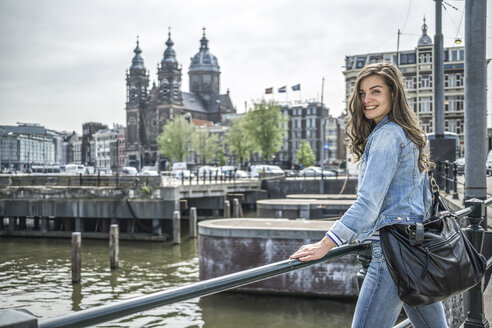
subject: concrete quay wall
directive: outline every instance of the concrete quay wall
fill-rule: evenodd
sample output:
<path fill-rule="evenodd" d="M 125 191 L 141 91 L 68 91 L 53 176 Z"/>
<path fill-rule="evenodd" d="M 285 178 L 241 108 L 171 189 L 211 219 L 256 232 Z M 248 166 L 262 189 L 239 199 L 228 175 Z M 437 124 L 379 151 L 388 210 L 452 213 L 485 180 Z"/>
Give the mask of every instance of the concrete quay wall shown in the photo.
<path fill-rule="evenodd" d="M 284 198 L 290 194 L 320 194 L 320 184 L 321 180 L 318 178 L 310 178 L 306 179 L 300 178 L 271 178 L 262 180 L 261 189 L 267 190 L 268 194 L 268 198 Z M 328 177 L 323 180 L 324 186 L 324 194 L 338 194 L 342 191 L 342 194 L 356 194 L 357 184 L 357 177 Z"/>
<path fill-rule="evenodd" d="M 199 274 L 201 280 L 208 279 L 268 264 L 286 259 L 303 244 L 317 242 L 331 226 L 334 222 L 278 219 L 235 219 L 206 220 L 199 223 Z M 293 294 L 347 298 L 355 298 L 358 294 L 357 290 L 356 273 L 360 270 L 361 266 L 358 262 L 355 255 L 349 255 L 327 263 L 323 263 L 310 267 L 290 272 L 252 284 L 237 288 L 241 291 L 265 293 Z"/>

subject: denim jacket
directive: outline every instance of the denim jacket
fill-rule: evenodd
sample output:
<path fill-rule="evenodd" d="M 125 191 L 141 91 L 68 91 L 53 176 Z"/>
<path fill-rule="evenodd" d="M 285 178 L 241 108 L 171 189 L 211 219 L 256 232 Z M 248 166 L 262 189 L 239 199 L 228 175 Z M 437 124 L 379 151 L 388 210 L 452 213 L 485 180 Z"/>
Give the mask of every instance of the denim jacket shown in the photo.
<path fill-rule="evenodd" d="M 420 172 L 418 165 L 419 149 L 405 134 L 403 129 L 396 123 L 389 120 L 386 115 L 377 125 L 368 137 L 365 149 L 360 161 L 358 183 L 357 199 L 341 218 L 335 223 L 327 234 L 339 246 L 347 242 L 360 242 L 370 237 L 379 229 L 384 226 L 394 224 L 410 224 L 423 221 L 426 217 L 431 203 L 431 194 L 426 172 Z"/>

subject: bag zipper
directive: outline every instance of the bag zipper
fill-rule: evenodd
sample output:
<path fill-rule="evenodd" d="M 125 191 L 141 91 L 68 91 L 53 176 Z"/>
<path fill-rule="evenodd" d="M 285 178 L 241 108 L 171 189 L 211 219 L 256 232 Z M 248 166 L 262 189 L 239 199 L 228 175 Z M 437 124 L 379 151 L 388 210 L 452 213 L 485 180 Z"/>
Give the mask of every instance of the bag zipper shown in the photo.
<path fill-rule="evenodd" d="M 425 275 L 427 272 L 429 262 L 429 258 L 433 256 L 433 254 L 430 250 L 448 242 L 455 238 L 455 236 L 458 236 L 458 232 L 456 232 L 456 233 L 446 240 L 434 245 L 428 247 L 424 247 L 424 248 L 426 255 L 426 261 L 421 275 L 421 279 L 424 279 Z"/>

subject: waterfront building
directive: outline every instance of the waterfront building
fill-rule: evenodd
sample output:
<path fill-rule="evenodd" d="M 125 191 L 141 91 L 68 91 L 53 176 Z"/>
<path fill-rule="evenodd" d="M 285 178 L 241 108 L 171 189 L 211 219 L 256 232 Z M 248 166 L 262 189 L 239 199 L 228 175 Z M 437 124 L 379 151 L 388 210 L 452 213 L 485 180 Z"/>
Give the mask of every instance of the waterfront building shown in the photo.
<path fill-rule="evenodd" d="M 122 134 L 124 135 L 124 127 L 116 124 L 112 129 L 106 129 L 97 131 L 93 136 L 94 140 L 95 158 L 95 168 L 98 172 L 111 173 L 116 172 L 118 169 L 117 161 L 118 163 L 118 155 L 116 151 L 118 148 L 116 147 L 118 140 L 118 136 Z"/>
<path fill-rule="evenodd" d="M 81 156 L 81 160 L 82 164 L 90 166 L 95 166 L 95 151 L 94 147 L 93 136 L 97 131 L 101 130 L 108 129 L 108 126 L 101 123 L 95 122 L 87 122 L 82 124 L 82 139 Z"/>
<path fill-rule="evenodd" d="M 142 51 L 138 41 L 135 49 L 132 64 L 126 74 L 127 89 L 126 102 L 126 149 L 128 164 L 136 167 L 143 166 L 153 166 L 158 164 L 160 169 L 165 169 L 166 159 L 160 159 L 158 149 L 157 137 L 162 131 L 163 126 L 176 115 L 190 114 L 191 119 L 206 120 L 215 123 L 221 122 L 224 115 L 236 112 L 231 100 L 229 91 L 225 94 L 220 94 L 220 69 L 217 58 L 210 53 L 204 29 L 200 44 L 199 51 L 192 57 L 188 72 L 189 78 L 189 93 L 181 90 L 182 71 L 175 54 L 174 43 L 169 32 L 163 57 L 157 69 L 157 81 L 149 88 L 149 74 L 144 65 L 144 61 L 141 55 Z"/>
<path fill-rule="evenodd" d="M 321 149 L 323 145 L 323 127 L 324 123 L 329 117 L 329 110 L 325 106 L 318 102 L 313 101 L 300 104 L 281 104 L 281 113 L 288 119 L 287 123 L 287 132 L 281 149 L 276 156 L 276 164 L 286 168 L 290 168 L 297 163 L 296 156 L 302 140 L 306 140 L 310 145 L 315 155 L 315 165 L 320 165 L 321 153 Z M 325 155 L 325 163 L 327 157 Z"/>
<path fill-rule="evenodd" d="M 47 128 L 38 124 L 26 123 L 18 123 L 18 126 L 0 125 L 0 160 L 1 170 L 26 171 L 34 165 L 43 165 L 45 166 L 58 164 L 58 158 L 57 154 L 60 150 L 57 148 L 61 145 L 58 141 L 61 135 L 54 131 L 45 129 Z"/>
<path fill-rule="evenodd" d="M 434 110 L 434 75 L 433 68 L 434 48 L 431 37 L 427 33 L 427 26 L 424 19 L 422 33 L 415 49 L 361 54 L 346 56 L 344 73 L 346 86 L 346 104 L 352 93 L 357 75 L 362 68 L 368 64 L 380 62 L 388 62 L 398 65 L 404 77 L 408 93 L 408 103 L 417 115 L 421 125 L 426 133 L 434 132 L 433 120 Z M 464 143 L 464 46 L 459 46 L 444 48 L 444 98 L 445 131 L 456 133 L 460 136 L 461 145 Z"/>

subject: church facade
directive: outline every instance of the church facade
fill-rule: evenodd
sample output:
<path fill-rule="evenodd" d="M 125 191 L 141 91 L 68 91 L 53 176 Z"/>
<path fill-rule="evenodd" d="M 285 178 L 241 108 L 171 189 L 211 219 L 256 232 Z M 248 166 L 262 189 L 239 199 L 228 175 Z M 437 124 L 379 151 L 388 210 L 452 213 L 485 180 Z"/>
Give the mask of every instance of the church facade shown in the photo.
<path fill-rule="evenodd" d="M 192 122 L 197 121 L 209 121 L 213 123 L 220 123 L 224 114 L 236 113 L 229 94 L 228 90 L 226 94 L 220 94 L 220 68 L 217 58 L 210 53 L 204 28 L 198 53 L 193 56 L 188 70 L 189 80 L 189 92 L 182 91 L 182 70 L 177 60 L 173 42 L 169 33 L 162 59 L 157 68 L 157 80 L 149 87 L 150 78 L 149 73 L 145 68 L 138 39 L 131 65 L 126 75 L 126 141 L 127 161 L 128 165 L 137 167 L 158 165 L 163 170 L 166 159 L 160 157 L 158 149 L 157 138 L 166 123 L 178 115 L 183 115 Z"/>

